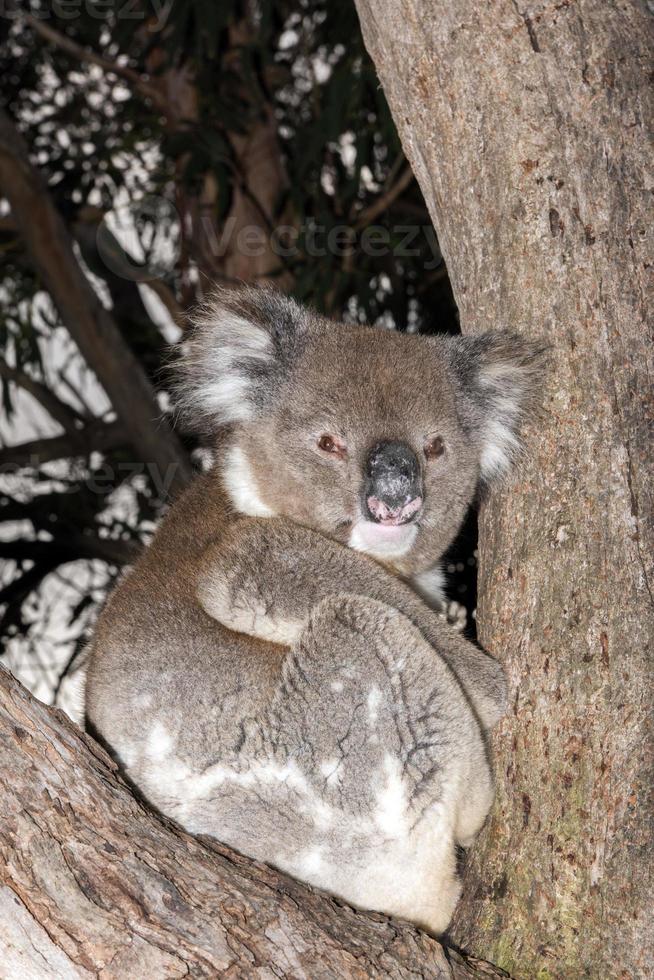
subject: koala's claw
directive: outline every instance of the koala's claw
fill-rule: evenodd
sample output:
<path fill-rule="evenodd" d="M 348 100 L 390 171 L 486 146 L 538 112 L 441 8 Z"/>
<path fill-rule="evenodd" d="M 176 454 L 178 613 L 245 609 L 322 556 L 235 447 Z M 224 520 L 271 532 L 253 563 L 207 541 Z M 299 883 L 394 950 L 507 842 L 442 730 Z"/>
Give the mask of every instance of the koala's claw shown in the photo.
<path fill-rule="evenodd" d="M 453 600 L 443 604 L 442 608 L 438 613 L 439 618 L 443 621 L 454 627 L 458 632 L 462 632 L 466 629 L 468 622 L 467 611 L 464 605 Z"/>

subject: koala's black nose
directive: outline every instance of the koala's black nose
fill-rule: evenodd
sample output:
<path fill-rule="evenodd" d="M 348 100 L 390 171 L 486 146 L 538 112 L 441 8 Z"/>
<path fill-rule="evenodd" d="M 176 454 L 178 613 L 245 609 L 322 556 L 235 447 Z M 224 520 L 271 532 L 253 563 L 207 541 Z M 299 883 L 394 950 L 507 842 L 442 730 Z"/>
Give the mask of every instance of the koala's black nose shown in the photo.
<path fill-rule="evenodd" d="M 368 517 L 375 522 L 386 524 L 404 524 L 416 517 L 422 506 L 422 490 L 420 468 L 416 455 L 408 445 L 401 442 L 383 441 L 373 447 L 365 464 L 363 493 L 364 509 Z"/>

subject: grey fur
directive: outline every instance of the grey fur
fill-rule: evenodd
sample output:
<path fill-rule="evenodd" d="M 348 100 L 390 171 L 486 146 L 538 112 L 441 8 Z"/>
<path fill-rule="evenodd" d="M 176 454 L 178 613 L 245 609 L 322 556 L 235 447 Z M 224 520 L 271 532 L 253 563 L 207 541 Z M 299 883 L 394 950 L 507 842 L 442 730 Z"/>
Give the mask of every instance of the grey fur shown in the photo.
<path fill-rule="evenodd" d="M 87 717 L 150 802 L 193 832 L 206 833 L 359 905 L 406 917 L 436 933 L 446 928 L 459 893 L 454 846 L 469 846 L 485 819 L 493 794 L 485 737 L 505 709 L 505 684 L 500 666 L 445 623 L 408 584 L 415 575 L 421 596 L 432 586 L 439 557 L 451 542 L 482 477 L 488 479 L 511 458 L 537 377 L 537 350 L 510 336 L 474 340 L 408 337 L 385 331 L 329 323 L 270 291 L 246 289 L 218 294 L 197 323 L 187 348 L 183 378 L 187 414 L 216 434 L 220 464 L 196 481 L 168 513 L 147 552 L 117 588 L 99 621 L 91 654 L 87 691 Z M 360 490 L 370 449 L 384 439 L 407 444 L 420 461 L 423 508 L 415 522 L 387 531 L 362 516 Z M 332 456 L 317 449 L 317 438 L 328 431 L 348 450 Z M 444 457 L 428 461 L 422 447 L 437 433 L 446 441 Z"/>

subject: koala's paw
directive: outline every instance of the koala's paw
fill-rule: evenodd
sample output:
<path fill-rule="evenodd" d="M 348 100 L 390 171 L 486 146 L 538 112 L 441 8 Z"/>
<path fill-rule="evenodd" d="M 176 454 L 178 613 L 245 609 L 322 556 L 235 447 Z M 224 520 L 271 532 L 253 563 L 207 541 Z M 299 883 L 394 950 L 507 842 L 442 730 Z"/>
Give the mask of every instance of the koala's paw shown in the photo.
<path fill-rule="evenodd" d="M 230 587 L 230 583 L 226 579 L 208 575 L 198 582 L 197 597 L 203 609 L 213 618 L 232 631 L 249 635 L 258 639 L 282 645 L 292 645 L 298 638 L 304 625 L 302 621 L 281 615 L 255 588 L 251 593 Z"/>
<path fill-rule="evenodd" d="M 457 631 L 462 632 L 466 629 L 467 623 L 467 612 L 465 606 L 455 601 L 447 601 L 446 599 L 438 613 L 439 618 L 443 621 L 454 627 Z"/>

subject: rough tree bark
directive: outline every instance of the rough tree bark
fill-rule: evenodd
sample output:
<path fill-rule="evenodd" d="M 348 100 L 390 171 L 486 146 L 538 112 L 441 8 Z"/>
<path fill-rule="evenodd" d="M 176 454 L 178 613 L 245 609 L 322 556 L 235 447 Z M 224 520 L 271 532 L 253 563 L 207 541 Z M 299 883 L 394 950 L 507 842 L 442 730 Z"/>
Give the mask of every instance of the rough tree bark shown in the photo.
<path fill-rule="evenodd" d="M 511 712 L 495 740 L 498 793 L 496 808 L 467 870 L 466 888 L 454 931 L 459 943 L 519 976 L 629 978 L 654 976 L 651 791 L 653 770 L 651 727 L 653 603 L 652 445 L 653 385 L 652 313 L 653 161 L 652 18 L 636 0 L 526 3 L 506 0 L 480 4 L 473 0 L 357 0 L 364 35 L 434 221 L 452 279 L 464 333 L 504 326 L 544 337 L 552 343 L 551 376 L 544 421 L 533 434 L 531 464 L 481 508 L 480 641 L 506 665 L 512 691 Z"/>
<path fill-rule="evenodd" d="M 359 913 L 212 842 L 193 838 L 155 815 L 133 797 L 100 747 L 71 723 L 64 714 L 38 702 L 0 666 L 0 977 L 27 980 L 67 980 L 96 977 L 106 980 L 164 980 L 177 977 L 310 978 L 432 978 L 436 980 L 469 980 L 504 976 L 488 964 L 446 951 L 434 940 L 410 926 L 378 915 Z"/>

